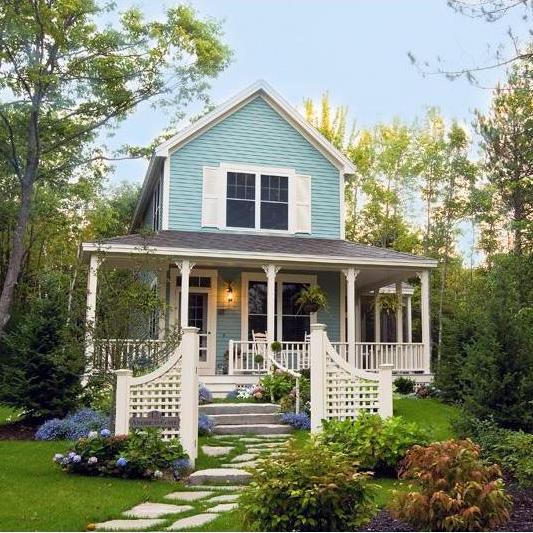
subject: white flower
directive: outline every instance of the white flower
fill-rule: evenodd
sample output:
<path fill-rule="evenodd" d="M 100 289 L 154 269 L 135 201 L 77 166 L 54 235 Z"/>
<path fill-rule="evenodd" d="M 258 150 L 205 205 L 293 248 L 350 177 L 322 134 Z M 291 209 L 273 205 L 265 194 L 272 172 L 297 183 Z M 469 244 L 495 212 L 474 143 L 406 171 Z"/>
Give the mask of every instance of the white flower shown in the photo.
<path fill-rule="evenodd" d="M 163 473 L 161 471 L 157 470 L 153 473 L 154 478 L 159 479 L 163 477 Z"/>
<path fill-rule="evenodd" d="M 88 438 L 91 439 L 93 439 L 97 437 L 98 435 L 99 434 L 95 431 L 90 431 L 88 434 Z"/>
<path fill-rule="evenodd" d="M 53 458 L 53 461 L 56 462 L 60 462 L 64 459 L 64 455 L 62 454 L 56 453 Z"/>
<path fill-rule="evenodd" d="M 88 464 L 96 464 L 98 461 L 97 457 L 93 456 L 88 459 Z"/>

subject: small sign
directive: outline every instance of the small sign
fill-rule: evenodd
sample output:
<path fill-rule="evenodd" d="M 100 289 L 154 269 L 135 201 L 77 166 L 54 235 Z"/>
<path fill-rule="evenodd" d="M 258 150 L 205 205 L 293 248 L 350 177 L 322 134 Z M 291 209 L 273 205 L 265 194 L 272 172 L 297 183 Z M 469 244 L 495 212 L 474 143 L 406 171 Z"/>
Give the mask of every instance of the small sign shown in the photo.
<path fill-rule="evenodd" d="M 149 412 L 147 416 L 143 417 L 130 417 L 130 428 L 134 429 L 137 428 L 156 427 L 161 428 L 179 428 L 179 424 L 180 420 L 179 417 L 169 417 L 165 416 L 159 411 L 154 410 L 154 411 Z"/>

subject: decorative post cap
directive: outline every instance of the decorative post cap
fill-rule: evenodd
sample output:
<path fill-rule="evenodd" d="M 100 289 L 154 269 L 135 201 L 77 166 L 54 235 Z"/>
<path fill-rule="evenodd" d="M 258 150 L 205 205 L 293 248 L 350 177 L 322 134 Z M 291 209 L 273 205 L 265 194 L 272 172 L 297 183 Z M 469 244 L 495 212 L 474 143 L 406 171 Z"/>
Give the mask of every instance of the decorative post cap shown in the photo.
<path fill-rule="evenodd" d="M 114 371 L 117 376 L 121 376 L 130 375 L 130 377 L 133 373 L 134 372 L 130 369 L 118 369 Z"/>
<path fill-rule="evenodd" d="M 315 324 L 311 324 L 310 327 L 311 331 L 324 331 L 328 328 L 327 327 L 325 324 L 319 323 L 313 323 Z"/>
<path fill-rule="evenodd" d="M 199 331 L 199 328 L 194 326 L 186 326 L 182 328 L 182 329 L 184 333 L 195 333 Z"/>

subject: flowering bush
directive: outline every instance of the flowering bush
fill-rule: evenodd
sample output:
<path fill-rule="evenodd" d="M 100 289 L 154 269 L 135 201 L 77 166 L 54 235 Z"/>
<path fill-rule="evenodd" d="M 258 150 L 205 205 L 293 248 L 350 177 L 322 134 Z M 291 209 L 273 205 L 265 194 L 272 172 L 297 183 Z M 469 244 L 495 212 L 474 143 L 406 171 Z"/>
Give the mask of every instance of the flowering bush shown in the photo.
<path fill-rule="evenodd" d="M 482 462 L 479 456 L 479 447 L 469 440 L 459 441 L 450 441 L 434 443 L 427 447 L 415 446 L 410 450 L 402 464 L 400 477 L 416 479 L 420 492 L 395 493 L 391 506 L 396 517 L 410 523 L 418 530 L 447 531 L 478 531 L 493 530 L 504 524 L 508 520 L 512 504 L 511 498 L 505 493 L 500 470 L 497 465 L 488 466 Z"/>
<path fill-rule="evenodd" d="M 310 416 L 306 413 L 300 413 L 289 412 L 281 414 L 281 418 L 282 422 L 286 423 L 292 426 L 297 429 L 306 430 L 310 430 L 311 425 Z"/>
<path fill-rule="evenodd" d="M 205 404 L 212 403 L 213 397 L 213 396 L 210 390 L 203 385 L 201 383 L 199 386 L 199 403 L 201 404 Z"/>
<path fill-rule="evenodd" d="M 266 393 L 271 401 L 278 402 L 285 396 L 289 395 L 294 388 L 296 383 L 296 379 L 288 373 L 276 368 L 271 371 L 271 373 L 264 376 L 260 379 L 260 385 L 266 392 Z"/>
<path fill-rule="evenodd" d="M 175 480 L 179 480 L 187 477 L 192 470 L 192 466 L 190 460 L 187 458 L 183 458 L 175 461 L 172 464 L 173 475 Z"/>
<path fill-rule="evenodd" d="M 162 478 L 165 472 L 174 473 L 174 463 L 188 458 L 178 440 L 163 441 L 157 429 L 136 430 L 128 435 L 110 436 L 110 432 L 104 430 L 97 434 L 84 438 L 79 439 L 67 454 L 55 454 L 53 460 L 61 466 L 66 472 L 90 475 L 105 475 L 129 478 Z"/>
<path fill-rule="evenodd" d="M 226 398 L 231 399 L 249 400 L 264 401 L 268 400 L 265 389 L 261 385 L 257 384 L 255 385 L 239 387 L 227 393 Z"/>
<path fill-rule="evenodd" d="M 213 430 L 214 424 L 211 418 L 204 414 L 199 414 L 198 421 L 198 435 L 202 436 L 211 434 Z"/>
<path fill-rule="evenodd" d="M 62 419 L 53 419 L 49 420 L 40 426 L 35 435 L 35 440 L 76 440 L 83 437 L 87 437 L 91 431 L 99 431 L 109 426 L 109 419 L 103 413 L 88 408 L 84 408 Z"/>

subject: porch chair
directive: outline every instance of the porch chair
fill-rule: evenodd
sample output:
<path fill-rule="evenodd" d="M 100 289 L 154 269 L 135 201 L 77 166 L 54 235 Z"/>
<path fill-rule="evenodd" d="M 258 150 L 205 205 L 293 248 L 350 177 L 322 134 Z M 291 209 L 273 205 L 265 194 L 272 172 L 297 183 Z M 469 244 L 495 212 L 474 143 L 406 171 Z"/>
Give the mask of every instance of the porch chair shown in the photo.
<path fill-rule="evenodd" d="M 258 356 L 263 357 L 262 361 L 266 363 L 267 347 L 267 337 L 266 332 L 256 332 L 252 329 L 252 338 L 253 342 L 252 347 L 252 353 L 255 361 Z"/>

